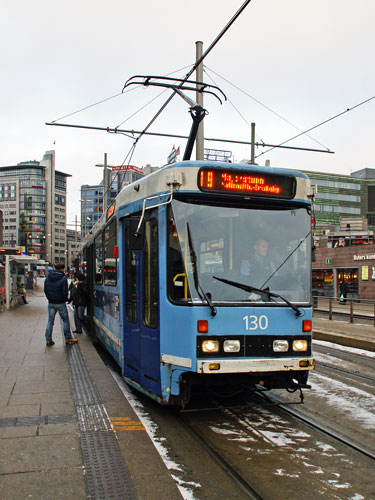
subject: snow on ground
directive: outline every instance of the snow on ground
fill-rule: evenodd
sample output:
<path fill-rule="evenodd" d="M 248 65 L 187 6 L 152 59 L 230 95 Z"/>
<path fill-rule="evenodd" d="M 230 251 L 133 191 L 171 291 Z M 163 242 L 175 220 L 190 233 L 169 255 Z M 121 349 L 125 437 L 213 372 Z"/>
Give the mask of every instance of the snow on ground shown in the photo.
<path fill-rule="evenodd" d="M 324 399 L 328 406 L 335 407 L 338 412 L 344 415 L 354 422 L 366 429 L 375 430 L 375 415 L 374 398 L 373 394 L 368 393 L 365 391 L 329 377 L 313 372 L 309 376 L 309 382 L 312 386 L 309 392 L 311 394 L 315 393 L 318 398 Z"/>
<path fill-rule="evenodd" d="M 313 346 L 315 345 L 319 345 L 337 350 L 345 351 L 350 353 L 357 354 L 371 358 L 375 358 L 375 352 L 370 351 L 366 350 L 360 349 L 344 346 L 330 342 L 318 340 L 313 340 Z M 374 337 L 375 335 L 375 328 L 374 330 Z"/>
<path fill-rule="evenodd" d="M 167 439 L 159 436 L 159 430 L 157 425 L 151 418 L 141 403 L 133 394 L 126 384 L 118 374 L 111 370 L 111 373 L 117 384 L 139 419 L 142 423 L 155 447 L 177 485 L 178 488 L 184 500 L 195 500 L 193 489 L 201 488 L 201 484 L 184 480 L 183 477 L 185 473 L 183 466 L 177 463 L 169 457 L 169 453 L 167 448 L 164 443 Z"/>

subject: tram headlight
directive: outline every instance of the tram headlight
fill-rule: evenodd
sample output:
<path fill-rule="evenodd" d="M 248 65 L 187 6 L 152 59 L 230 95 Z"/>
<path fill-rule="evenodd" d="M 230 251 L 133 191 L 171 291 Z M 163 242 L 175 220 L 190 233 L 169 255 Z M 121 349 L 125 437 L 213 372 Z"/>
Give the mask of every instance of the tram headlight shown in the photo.
<path fill-rule="evenodd" d="M 202 343 L 202 352 L 207 353 L 212 353 L 219 352 L 219 341 L 217 340 L 204 340 Z"/>
<path fill-rule="evenodd" d="M 223 346 L 224 353 L 225 352 L 232 353 L 236 353 L 240 351 L 241 346 L 240 344 L 240 340 L 225 340 Z"/>
<path fill-rule="evenodd" d="M 293 343 L 293 351 L 301 352 L 309 350 L 308 349 L 308 342 L 309 341 L 300 339 L 298 340 L 294 340 Z"/>
<path fill-rule="evenodd" d="M 276 352 L 287 352 L 289 348 L 289 344 L 288 340 L 282 340 L 278 339 L 273 341 L 273 351 Z"/>

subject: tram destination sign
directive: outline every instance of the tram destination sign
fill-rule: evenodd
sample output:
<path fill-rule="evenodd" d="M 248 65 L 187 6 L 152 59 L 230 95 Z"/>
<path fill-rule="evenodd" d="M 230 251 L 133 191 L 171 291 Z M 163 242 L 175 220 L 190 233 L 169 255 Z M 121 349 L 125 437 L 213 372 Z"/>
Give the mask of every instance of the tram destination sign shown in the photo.
<path fill-rule="evenodd" d="M 204 167 L 199 170 L 198 177 L 198 186 L 200 190 L 205 192 L 250 195 L 288 199 L 292 199 L 295 195 L 296 187 L 296 181 L 293 176 L 273 173 L 266 173 L 262 171 L 249 171 L 228 168 L 228 169 Z"/>

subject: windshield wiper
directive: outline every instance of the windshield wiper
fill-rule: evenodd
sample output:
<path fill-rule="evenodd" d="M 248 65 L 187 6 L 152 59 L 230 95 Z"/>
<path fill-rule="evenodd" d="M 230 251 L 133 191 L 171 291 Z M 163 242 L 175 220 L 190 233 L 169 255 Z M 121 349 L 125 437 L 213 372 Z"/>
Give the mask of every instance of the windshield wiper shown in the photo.
<path fill-rule="evenodd" d="M 297 250 L 308 237 L 311 233 L 311 231 L 310 230 L 307 234 L 299 243 L 289 254 L 279 266 L 278 268 L 274 270 L 274 271 L 267 279 L 262 285 L 262 288 L 267 284 L 274 275 L 278 275 L 277 274 L 280 269 L 290 258 Z"/>
<path fill-rule="evenodd" d="M 287 299 L 276 293 L 269 291 L 269 288 L 264 289 L 260 289 L 240 283 L 225 279 L 213 276 L 213 278 L 222 282 L 229 285 L 239 288 L 250 293 L 254 292 L 260 295 L 261 299 L 269 302 L 271 298 L 279 298 L 282 300 L 295 311 L 296 316 L 300 316 L 302 314 L 298 307 L 287 300 Z"/>
<path fill-rule="evenodd" d="M 194 249 L 190 230 L 189 223 L 187 223 L 188 241 L 190 254 L 190 258 L 192 263 L 193 270 L 194 284 L 198 294 L 201 299 L 206 299 L 207 303 L 211 310 L 211 316 L 213 317 L 216 315 L 217 311 L 210 298 L 206 292 L 204 291 L 199 282 L 197 267 L 197 258 Z"/>

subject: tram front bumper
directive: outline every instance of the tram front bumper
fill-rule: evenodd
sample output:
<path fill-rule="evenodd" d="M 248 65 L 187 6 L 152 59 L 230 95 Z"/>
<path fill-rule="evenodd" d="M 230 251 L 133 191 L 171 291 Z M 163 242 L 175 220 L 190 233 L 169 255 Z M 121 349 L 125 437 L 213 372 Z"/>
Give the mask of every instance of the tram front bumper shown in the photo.
<path fill-rule="evenodd" d="M 221 359 L 197 360 L 197 372 L 200 373 L 220 374 L 227 373 L 257 373 L 272 372 L 295 371 L 300 371 L 313 370 L 315 367 L 315 358 L 279 358 L 277 359 L 243 359 L 233 360 Z"/>

